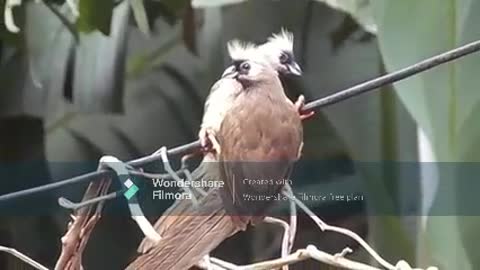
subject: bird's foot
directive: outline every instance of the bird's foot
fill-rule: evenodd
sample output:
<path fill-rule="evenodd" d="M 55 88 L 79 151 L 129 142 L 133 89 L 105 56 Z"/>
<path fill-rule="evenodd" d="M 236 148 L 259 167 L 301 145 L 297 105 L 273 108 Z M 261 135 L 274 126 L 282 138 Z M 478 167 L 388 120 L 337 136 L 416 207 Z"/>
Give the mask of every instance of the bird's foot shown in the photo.
<path fill-rule="evenodd" d="M 215 133 L 212 129 L 206 128 L 201 128 L 199 135 L 200 142 L 201 144 L 202 152 L 207 153 L 213 152 L 217 154 L 219 154 L 221 149 L 219 144 L 216 138 Z"/>
<path fill-rule="evenodd" d="M 305 102 L 305 97 L 302 95 L 300 95 L 294 105 L 300 116 L 301 120 L 305 120 L 311 118 L 315 113 L 314 111 L 310 110 L 304 110 Z"/>

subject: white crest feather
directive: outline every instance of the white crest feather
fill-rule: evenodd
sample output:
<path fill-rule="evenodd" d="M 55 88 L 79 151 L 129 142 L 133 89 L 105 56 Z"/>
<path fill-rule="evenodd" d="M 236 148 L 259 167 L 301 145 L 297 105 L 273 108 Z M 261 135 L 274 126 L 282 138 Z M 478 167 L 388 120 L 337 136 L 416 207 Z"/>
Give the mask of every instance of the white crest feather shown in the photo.
<path fill-rule="evenodd" d="M 252 43 L 240 41 L 241 40 L 234 39 L 236 40 L 232 40 L 227 43 L 227 48 L 230 58 L 235 61 L 236 60 L 245 60 L 250 59 L 252 58 L 254 53 L 255 53 L 256 45 Z"/>
<path fill-rule="evenodd" d="M 291 52 L 293 51 L 293 47 L 294 37 L 292 33 L 283 28 L 282 29 L 279 34 L 274 34 L 268 39 L 268 43 L 272 46 L 283 51 L 287 51 Z"/>

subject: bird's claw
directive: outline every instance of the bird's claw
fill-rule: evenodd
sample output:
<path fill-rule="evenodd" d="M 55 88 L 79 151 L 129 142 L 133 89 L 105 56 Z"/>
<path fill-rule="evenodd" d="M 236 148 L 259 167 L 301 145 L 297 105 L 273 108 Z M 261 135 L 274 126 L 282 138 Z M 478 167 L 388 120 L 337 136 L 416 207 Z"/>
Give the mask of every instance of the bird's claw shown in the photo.
<path fill-rule="evenodd" d="M 201 128 L 200 132 L 199 133 L 199 137 L 201 145 L 201 151 L 205 153 L 212 152 L 214 152 L 218 154 L 220 153 L 220 146 L 215 136 L 215 132 L 213 130 L 206 128 Z"/>
<path fill-rule="evenodd" d="M 305 102 L 305 97 L 302 95 L 300 95 L 294 105 L 299 114 L 301 120 L 305 120 L 311 118 L 315 113 L 314 111 L 308 110 L 304 110 Z"/>
<path fill-rule="evenodd" d="M 199 138 L 202 152 L 207 152 L 211 151 L 212 145 L 210 141 L 209 142 L 208 129 L 202 127 L 200 130 L 199 135 L 198 134 Z"/>

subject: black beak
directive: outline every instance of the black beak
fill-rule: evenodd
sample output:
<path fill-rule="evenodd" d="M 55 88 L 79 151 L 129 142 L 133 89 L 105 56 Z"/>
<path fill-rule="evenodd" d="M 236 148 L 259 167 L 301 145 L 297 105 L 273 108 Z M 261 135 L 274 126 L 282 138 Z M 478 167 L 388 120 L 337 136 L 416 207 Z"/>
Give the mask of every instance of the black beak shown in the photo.
<path fill-rule="evenodd" d="M 302 74 L 302 71 L 299 65 L 298 65 L 294 60 L 291 64 L 287 65 L 288 69 L 288 71 L 292 74 L 299 76 L 303 75 Z"/>
<path fill-rule="evenodd" d="M 235 78 L 238 74 L 237 69 L 235 65 L 232 65 L 225 69 L 225 70 L 223 74 L 222 73 L 222 78 Z"/>

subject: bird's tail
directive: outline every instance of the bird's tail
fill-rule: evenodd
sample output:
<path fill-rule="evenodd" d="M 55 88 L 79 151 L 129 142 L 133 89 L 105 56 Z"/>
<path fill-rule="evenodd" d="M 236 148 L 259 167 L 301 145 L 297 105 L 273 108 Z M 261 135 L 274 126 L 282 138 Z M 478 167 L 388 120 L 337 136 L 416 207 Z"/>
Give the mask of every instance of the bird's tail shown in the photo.
<path fill-rule="evenodd" d="M 168 230 L 165 231 L 160 241 L 144 254 L 139 256 L 127 269 L 164 269 L 181 270 L 190 268 L 199 262 L 204 256 L 208 254 L 227 238 L 239 231 L 246 229 L 246 223 L 233 222 L 231 217 L 227 214 L 223 206 L 222 201 L 217 189 L 212 189 L 208 193 L 199 203 L 198 207 L 190 211 L 190 215 L 180 216 L 174 223 L 170 224 Z"/>
<path fill-rule="evenodd" d="M 156 222 L 153 227 L 160 236 L 164 235 L 171 225 L 177 223 L 177 220 L 182 218 L 184 216 L 190 216 L 195 207 L 193 204 L 192 200 L 186 199 L 181 199 L 175 201 L 162 215 Z M 203 179 L 214 179 L 217 174 L 218 166 L 217 162 L 214 162 L 213 159 L 206 156 L 202 161 L 198 167 L 192 172 L 192 177 L 193 181 L 199 181 Z M 155 245 L 155 243 L 147 238 L 144 238 L 138 247 L 137 252 L 141 253 L 145 253 Z M 198 198 L 202 195 L 195 192 L 194 196 Z"/>

